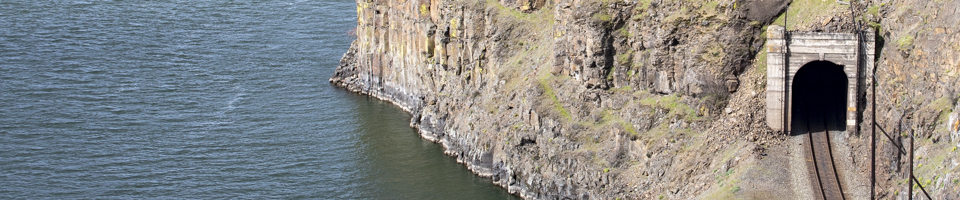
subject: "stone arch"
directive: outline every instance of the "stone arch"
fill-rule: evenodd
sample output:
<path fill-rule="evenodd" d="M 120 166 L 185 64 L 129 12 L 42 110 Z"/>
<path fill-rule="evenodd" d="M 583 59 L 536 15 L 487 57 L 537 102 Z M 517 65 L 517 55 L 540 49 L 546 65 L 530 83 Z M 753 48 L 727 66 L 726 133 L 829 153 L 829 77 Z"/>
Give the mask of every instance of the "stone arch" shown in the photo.
<path fill-rule="evenodd" d="M 773 26 L 768 27 L 766 44 L 767 60 L 767 85 L 766 120 L 769 127 L 775 130 L 791 130 L 792 90 L 798 71 L 808 64 L 828 62 L 841 67 L 847 80 L 846 89 L 846 113 L 842 124 L 846 126 L 846 130 L 854 130 L 858 122 L 858 113 L 862 112 L 858 105 L 858 97 L 866 92 L 860 90 L 861 70 L 873 66 L 874 50 L 874 34 L 871 30 L 864 33 L 862 37 L 852 33 L 794 32 L 787 34 L 782 26 Z"/>

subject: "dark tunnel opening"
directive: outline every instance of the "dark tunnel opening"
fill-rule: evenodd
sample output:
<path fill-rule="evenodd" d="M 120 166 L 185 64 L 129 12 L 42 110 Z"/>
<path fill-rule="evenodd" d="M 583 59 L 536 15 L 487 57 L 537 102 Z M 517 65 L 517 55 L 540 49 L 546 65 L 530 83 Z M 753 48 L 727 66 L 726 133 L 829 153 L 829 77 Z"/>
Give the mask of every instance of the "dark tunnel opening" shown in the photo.
<path fill-rule="evenodd" d="M 808 132 L 823 131 L 821 130 L 806 130 L 808 123 L 819 124 L 823 123 L 822 127 L 830 130 L 843 131 L 845 128 L 845 124 L 848 81 L 842 66 L 826 61 L 815 61 L 806 64 L 799 69 L 793 80 L 792 89 L 791 110 L 792 116 L 791 130 L 792 135 L 800 135 Z"/>

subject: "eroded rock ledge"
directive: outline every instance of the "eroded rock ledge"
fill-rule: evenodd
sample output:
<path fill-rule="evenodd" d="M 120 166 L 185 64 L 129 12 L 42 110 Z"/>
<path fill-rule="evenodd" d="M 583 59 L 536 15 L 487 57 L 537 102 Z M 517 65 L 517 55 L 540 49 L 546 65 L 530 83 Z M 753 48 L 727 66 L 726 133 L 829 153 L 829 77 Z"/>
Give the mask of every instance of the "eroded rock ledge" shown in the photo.
<path fill-rule="evenodd" d="M 473 1 L 407 0 L 358 0 L 357 38 L 346 53 L 330 82 L 346 89 L 388 101 L 413 114 L 411 124 L 425 138 L 443 145 L 447 153 L 476 173 L 527 199 L 628 199 L 751 198 L 796 196 L 787 186 L 764 183 L 769 175 L 767 149 L 781 148 L 786 137 L 767 128 L 763 111 L 765 68 L 757 59 L 763 59 L 764 27 L 775 22 L 790 2 L 783 0 L 650 0 L 630 1 L 608 0 L 477 0 Z M 855 27 L 848 9 L 827 2 L 822 14 L 794 26 L 809 30 L 845 31 Z M 942 101 L 954 105 L 957 90 L 947 89 L 936 93 L 951 98 Z M 855 153 L 863 149 L 862 135 L 849 137 Z M 873 21 L 882 21 L 882 16 L 866 15 Z M 913 85 L 936 85 L 941 83 L 921 82 Z M 943 79 L 957 80 L 956 74 Z"/>

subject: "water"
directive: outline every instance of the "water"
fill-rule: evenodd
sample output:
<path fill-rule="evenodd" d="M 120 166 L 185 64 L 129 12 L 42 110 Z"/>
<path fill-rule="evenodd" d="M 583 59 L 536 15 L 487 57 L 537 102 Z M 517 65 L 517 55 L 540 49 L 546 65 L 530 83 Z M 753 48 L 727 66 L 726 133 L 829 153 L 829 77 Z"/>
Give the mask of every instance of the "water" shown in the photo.
<path fill-rule="evenodd" d="M 515 199 L 502 189 L 490 184 L 490 180 L 476 177 L 443 153 L 440 146 L 420 139 L 408 125 L 409 115 L 392 105 L 338 90 L 326 82 L 352 38 L 346 34 L 355 24 L 355 1 L 172 1 L 5 1 L 0 2 L 0 199 L 72 198 L 253 198 L 388 199 Z"/>

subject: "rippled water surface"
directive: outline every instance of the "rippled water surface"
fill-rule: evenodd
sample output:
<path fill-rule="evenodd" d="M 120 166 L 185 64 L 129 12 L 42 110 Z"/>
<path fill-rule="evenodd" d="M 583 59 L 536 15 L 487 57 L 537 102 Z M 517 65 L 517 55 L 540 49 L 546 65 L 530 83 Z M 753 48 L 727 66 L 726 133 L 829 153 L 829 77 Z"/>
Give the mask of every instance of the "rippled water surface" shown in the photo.
<path fill-rule="evenodd" d="M 256 198 L 393 199 L 515 199 L 486 179 L 474 176 L 442 152 L 440 146 L 420 139 L 407 125 L 409 116 L 394 106 L 334 88 L 326 82 L 352 39 L 347 33 L 356 24 L 354 0 L 324 1 L 93 1 L 22 1 L 0 0 L 0 199 L 21 198 Z"/>

